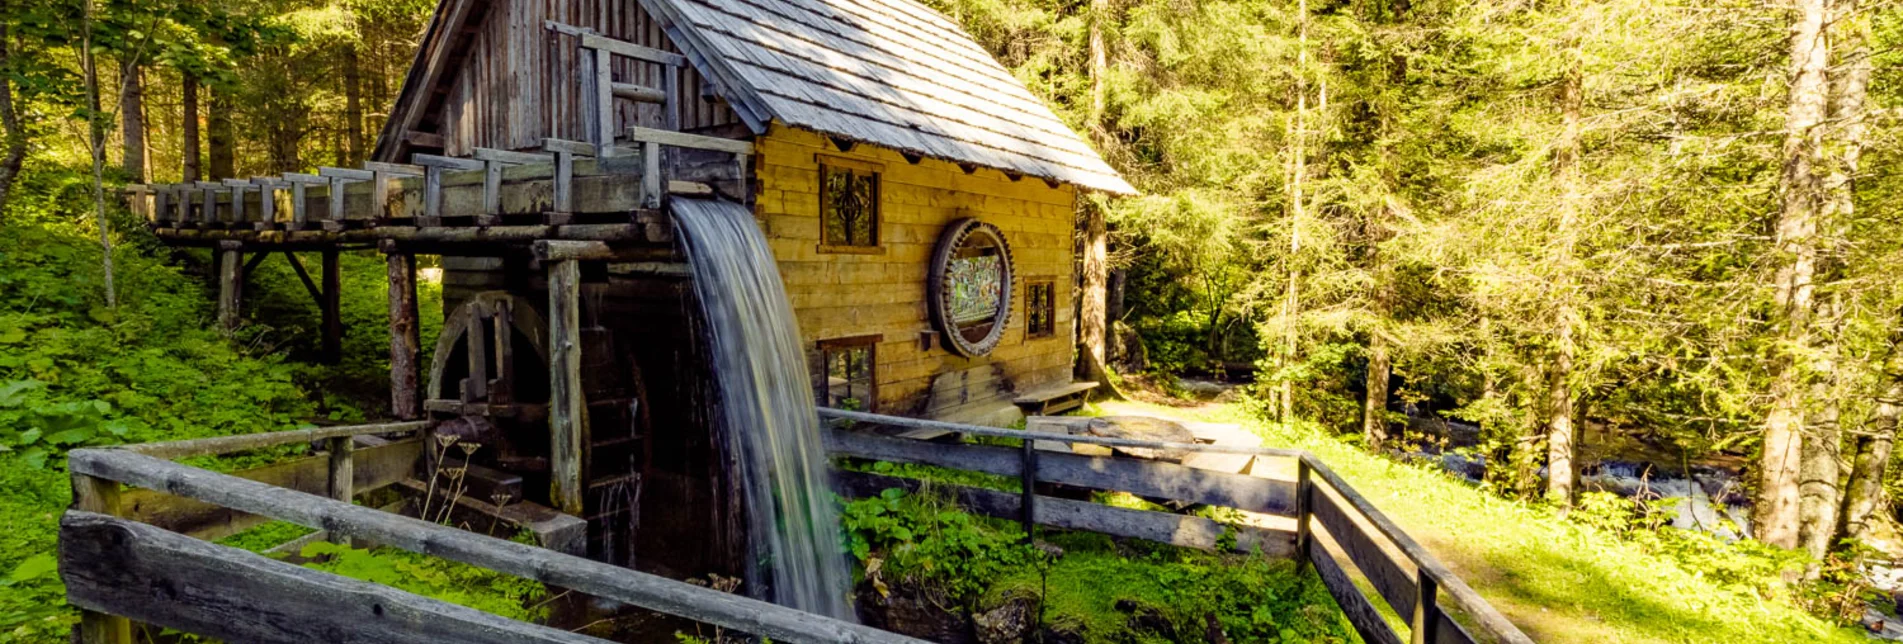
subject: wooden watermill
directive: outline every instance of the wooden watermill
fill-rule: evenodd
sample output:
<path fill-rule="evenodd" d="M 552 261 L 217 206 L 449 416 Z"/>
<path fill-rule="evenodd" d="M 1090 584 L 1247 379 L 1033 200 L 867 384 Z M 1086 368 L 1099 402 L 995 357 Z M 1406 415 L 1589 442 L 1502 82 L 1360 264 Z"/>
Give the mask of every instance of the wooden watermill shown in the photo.
<path fill-rule="evenodd" d="M 428 374 L 425 408 L 438 423 L 430 450 L 429 475 L 442 479 L 445 471 L 452 472 L 465 495 L 500 506 L 515 500 L 544 504 L 589 520 L 589 555 L 616 563 L 627 563 L 637 519 L 642 474 L 651 451 L 646 446 L 648 418 L 640 369 L 632 354 L 618 349 L 614 334 L 595 320 L 598 307 L 584 301 L 579 332 L 583 400 L 583 453 L 573 460 L 583 483 L 580 498 L 567 499 L 552 485 L 554 469 L 567 460 L 551 453 L 549 336 L 548 323 L 531 299 L 506 291 L 485 291 L 466 299 L 448 316 L 434 350 Z"/>

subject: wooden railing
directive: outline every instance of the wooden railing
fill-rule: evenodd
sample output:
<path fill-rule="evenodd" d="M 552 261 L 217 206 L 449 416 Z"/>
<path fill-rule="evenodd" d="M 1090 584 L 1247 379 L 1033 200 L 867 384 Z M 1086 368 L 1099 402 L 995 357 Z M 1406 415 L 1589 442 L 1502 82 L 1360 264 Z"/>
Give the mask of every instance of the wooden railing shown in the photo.
<path fill-rule="evenodd" d="M 1027 531 L 1037 525 L 1104 533 L 1204 549 L 1216 549 L 1224 532 L 1233 530 L 1235 549 L 1310 562 L 1365 642 L 1398 644 L 1404 639 L 1346 573 L 1342 558 L 1361 573 L 1388 607 L 1408 622 L 1406 641 L 1415 643 L 1532 642 L 1522 632 L 1314 455 L 1300 450 L 1191 443 L 1172 443 L 1044 432 L 1020 431 L 822 408 L 822 419 L 1022 440 L 1019 448 L 962 443 L 952 444 L 891 437 L 838 427 L 827 431 L 829 448 L 835 456 L 936 466 L 1019 478 L 1019 494 L 964 486 L 933 484 L 936 489 L 947 490 L 972 511 L 1026 521 Z M 1293 461 L 1294 481 L 1199 469 L 1162 461 L 1094 456 L 1038 450 L 1034 443 L 1043 442 L 1236 454 Z M 1293 520 L 1293 530 L 1224 524 L 1199 517 L 1130 509 L 1036 494 L 1037 484 L 1056 484 L 1239 509 Z M 888 488 L 919 489 L 920 481 L 858 472 L 841 473 L 842 493 L 864 497 Z"/>
<path fill-rule="evenodd" d="M 554 628 L 508 619 L 394 589 L 317 571 L 129 519 L 121 484 L 226 509 L 318 529 L 334 540 L 354 538 L 455 561 L 779 641 L 822 643 L 845 642 L 920 644 L 919 640 L 534 546 L 499 539 L 350 503 L 355 458 L 363 452 L 339 446 L 359 436 L 420 430 L 428 424 L 415 422 L 295 431 L 70 452 L 68 459 L 75 495 L 74 507 L 61 518 L 60 570 L 69 603 L 83 610 L 79 642 L 129 644 L 132 620 L 232 641 L 300 643 L 313 641 L 606 642 Z M 325 490 L 321 495 L 170 462 L 166 459 L 310 442 L 321 439 L 331 445 Z"/>
<path fill-rule="evenodd" d="M 386 587 L 355 581 L 206 541 L 269 518 L 321 530 L 317 538 L 362 540 L 447 559 L 738 631 L 788 642 L 920 642 L 914 639 L 586 559 L 546 547 L 528 546 L 350 503 L 354 493 L 405 477 L 417 456 L 415 439 L 356 450 L 360 436 L 417 432 L 426 422 L 315 429 L 76 451 L 68 455 L 76 502 L 61 522 L 60 568 L 71 604 L 83 610 L 81 642 L 130 643 L 130 620 L 236 641 L 291 642 L 343 638 L 396 641 L 597 642 L 601 640 L 475 611 Z M 1098 532 L 1204 549 L 1226 547 L 1309 563 L 1366 642 L 1399 644 L 1404 638 L 1375 605 L 1379 600 L 1408 622 L 1405 640 L 1418 643 L 1531 642 L 1522 632 L 1311 453 L 1288 449 L 1173 443 L 1013 430 L 823 409 L 822 418 L 1017 439 L 1020 447 L 935 443 L 838 428 L 827 429 L 828 446 L 836 456 L 937 466 L 1019 478 L 1020 492 L 940 485 L 973 511 L 1057 528 Z M 1253 455 L 1294 464 L 1294 481 L 1222 472 L 1145 459 L 1100 457 L 1038 450 L 1041 442 Z M 169 459 L 321 441 L 330 448 L 321 460 L 322 483 L 312 484 L 303 464 L 252 479 L 172 463 Z M 1199 517 L 1129 509 L 1037 494 L 1040 484 L 1063 485 L 1232 508 L 1283 518 L 1287 526 L 1230 525 Z M 844 471 L 838 485 L 847 496 L 865 496 L 890 488 L 920 489 L 920 480 Z M 581 520 L 554 514 L 560 520 L 537 530 L 545 542 L 571 542 Z M 1341 562 L 1346 560 L 1376 591 L 1364 595 Z M 359 459 L 372 456 L 376 465 L 359 470 Z M 143 489 L 122 495 L 121 484 Z"/>

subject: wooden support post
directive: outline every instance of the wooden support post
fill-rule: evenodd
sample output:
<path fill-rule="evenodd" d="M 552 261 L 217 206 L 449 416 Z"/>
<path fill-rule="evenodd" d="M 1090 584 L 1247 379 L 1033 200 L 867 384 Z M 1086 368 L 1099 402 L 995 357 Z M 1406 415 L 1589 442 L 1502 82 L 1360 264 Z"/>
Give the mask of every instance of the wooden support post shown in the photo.
<path fill-rule="evenodd" d="M 574 154 L 566 150 L 554 151 L 555 157 L 555 165 L 553 193 L 554 199 L 552 217 L 543 223 L 550 225 L 566 225 L 573 212 L 572 182 Z"/>
<path fill-rule="evenodd" d="M 493 316 L 495 352 L 495 378 L 489 392 L 489 400 L 492 405 L 506 405 L 513 402 L 514 359 L 513 348 L 512 305 L 510 300 L 501 300 L 494 304 Z"/>
<path fill-rule="evenodd" d="M 245 203 L 245 191 L 253 185 L 249 181 L 237 179 L 226 179 L 221 182 L 228 187 L 231 201 L 232 222 L 241 224 L 247 221 Z"/>
<path fill-rule="evenodd" d="M 219 243 L 219 264 L 218 268 L 219 294 L 217 314 L 220 327 L 228 331 L 233 329 L 238 325 L 240 310 L 240 285 L 242 278 L 242 244 L 234 241 L 227 241 Z"/>
<path fill-rule="evenodd" d="M 308 225 L 310 220 L 307 203 L 307 187 L 313 185 L 326 185 L 331 180 L 320 176 L 297 173 L 284 173 L 284 179 L 292 185 L 292 209 L 293 215 L 289 230 L 304 230 Z"/>
<path fill-rule="evenodd" d="M 340 252 L 333 248 L 322 251 L 322 298 L 319 303 L 322 317 L 322 359 L 329 364 L 335 364 L 341 361 L 343 328 L 341 317 L 341 285 Z"/>
<path fill-rule="evenodd" d="M 642 187 L 642 207 L 649 209 L 661 208 L 664 188 L 666 181 L 662 173 L 661 152 L 661 145 L 654 141 L 647 141 L 642 144 L 643 164 Z"/>
<path fill-rule="evenodd" d="M 584 448 L 588 443 L 588 429 L 580 375 L 579 314 L 579 293 L 580 269 L 578 261 L 568 260 L 549 264 L 548 274 L 550 342 L 548 346 L 550 370 L 551 504 L 564 513 L 579 516 L 583 514 Z"/>
<path fill-rule="evenodd" d="M 171 215 L 170 208 L 170 200 L 171 190 L 169 186 L 161 185 L 155 187 L 153 198 L 153 220 L 156 224 L 168 221 Z"/>
<path fill-rule="evenodd" d="M 1306 457 L 1296 458 L 1298 468 L 1297 485 L 1295 493 L 1295 515 L 1297 523 L 1296 552 L 1304 554 L 1296 557 L 1297 569 L 1308 564 L 1309 541 L 1311 541 L 1312 505 L 1311 498 L 1314 492 L 1310 469 Z"/>
<path fill-rule="evenodd" d="M 394 163 L 376 162 L 364 162 L 364 167 L 373 173 L 372 180 L 373 184 L 371 213 L 373 218 L 380 219 L 392 218 L 396 213 L 392 211 L 390 193 L 393 179 L 424 176 L 425 169 L 418 166 Z"/>
<path fill-rule="evenodd" d="M 254 229 L 261 230 L 268 230 L 274 228 L 277 223 L 277 214 L 276 203 L 278 191 L 290 185 L 275 178 L 265 177 L 258 177 L 251 180 L 259 188 L 260 220 Z"/>
<path fill-rule="evenodd" d="M 488 399 L 489 365 L 487 350 L 488 339 L 484 331 L 490 312 L 482 302 L 476 301 L 469 305 L 472 328 L 466 335 L 467 376 L 462 384 L 461 401 L 467 403 Z"/>
<path fill-rule="evenodd" d="M 417 276 L 415 255 L 400 251 L 393 242 L 385 242 L 382 249 L 386 254 L 390 329 L 392 412 L 396 418 L 410 420 L 422 417 L 421 392 L 419 320 L 417 297 Z"/>
<path fill-rule="evenodd" d="M 144 184 L 128 184 L 124 189 L 127 194 L 127 200 L 129 209 L 142 220 L 148 221 L 155 221 L 154 212 L 149 206 L 148 196 L 153 193 L 151 187 Z"/>
<path fill-rule="evenodd" d="M 354 481 L 355 472 L 353 459 L 354 445 L 354 437 L 350 436 L 327 438 L 328 456 L 327 481 L 330 498 L 350 504 L 355 496 Z M 340 534 L 332 534 L 327 537 L 330 542 L 345 545 L 350 545 L 350 537 Z"/>
<path fill-rule="evenodd" d="M 592 97 L 596 104 L 594 116 L 596 117 L 593 142 L 602 155 L 611 157 L 616 131 L 614 126 L 615 114 L 613 103 L 612 54 L 592 48 L 583 47 L 582 52 L 585 59 L 592 58 L 595 78 Z"/>
<path fill-rule="evenodd" d="M 508 166 L 551 162 L 551 157 L 544 155 L 486 148 L 475 148 L 472 156 L 484 163 L 484 214 L 478 218 L 478 225 L 496 225 L 501 223 L 500 217 L 503 213 L 501 199 L 501 185 L 504 168 Z"/>
<path fill-rule="evenodd" d="M 1025 533 L 1025 543 L 1035 542 L 1036 526 L 1035 508 L 1038 455 L 1035 445 L 1036 441 L 1026 439 L 1022 441 L 1020 460 L 1021 497 L 1020 506 L 1022 527 Z"/>
<path fill-rule="evenodd" d="M 1438 641 L 1438 630 L 1442 620 L 1436 599 L 1438 585 L 1430 573 L 1424 569 L 1417 569 L 1417 599 L 1410 626 L 1410 643 L 1415 644 L 1432 644 Z"/>
<path fill-rule="evenodd" d="M 489 167 L 487 163 L 475 160 L 424 154 L 416 154 L 412 156 L 412 163 L 423 167 L 425 180 L 423 190 L 424 208 L 416 223 L 419 226 L 440 226 L 442 217 L 442 188 L 443 172 L 451 170 L 464 171 L 483 170 Z M 491 203 L 490 186 L 487 174 L 485 174 L 485 185 L 484 204 L 486 212 Z M 499 185 L 500 176 L 498 171 L 495 182 Z M 499 195 L 496 199 L 497 211 L 499 213 Z"/>
<path fill-rule="evenodd" d="M 201 182 L 196 183 L 201 192 L 201 222 L 208 226 L 213 224 L 218 223 L 216 191 L 222 189 L 222 185 L 215 182 Z"/>
<path fill-rule="evenodd" d="M 339 231 L 343 230 L 348 219 L 346 206 L 347 198 L 347 183 L 376 179 L 377 174 L 371 171 L 345 168 L 319 167 L 319 175 L 328 179 L 330 187 L 328 200 L 329 210 L 328 218 L 321 223 L 324 230 Z M 375 210 L 376 197 L 372 195 L 372 210 Z"/>
<path fill-rule="evenodd" d="M 120 486 L 118 482 L 76 473 L 71 476 L 73 491 L 73 509 L 113 516 L 120 516 Z M 130 621 L 123 617 L 88 611 L 81 611 L 81 621 L 77 629 L 77 643 L 82 644 L 129 644 L 133 642 Z"/>

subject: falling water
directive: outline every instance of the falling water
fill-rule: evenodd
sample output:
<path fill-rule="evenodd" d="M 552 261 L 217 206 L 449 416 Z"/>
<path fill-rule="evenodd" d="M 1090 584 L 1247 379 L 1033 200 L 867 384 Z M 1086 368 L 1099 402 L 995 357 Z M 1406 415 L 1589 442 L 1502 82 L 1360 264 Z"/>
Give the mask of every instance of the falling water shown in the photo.
<path fill-rule="evenodd" d="M 748 586 L 786 606 L 841 619 L 853 619 L 847 600 L 850 582 L 848 563 L 838 544 L 839 522 L 827 481 L 829 471 L 798 328 L 773 256 L 749 209 L 726 202 L 676 199 L 673 208 L 697 294 L 707 322 L 721 406 L 717 418 L 736 463 L 747 509 L 753 561 L 762 564 L 749 572 Z"/>

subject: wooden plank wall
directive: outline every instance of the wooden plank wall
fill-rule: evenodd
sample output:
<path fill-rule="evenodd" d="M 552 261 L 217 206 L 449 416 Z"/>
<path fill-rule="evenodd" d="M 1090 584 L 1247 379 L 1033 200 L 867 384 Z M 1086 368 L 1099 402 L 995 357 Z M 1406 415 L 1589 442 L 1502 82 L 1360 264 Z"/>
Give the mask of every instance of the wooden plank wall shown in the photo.
<path fill-rule="evenodd" d="M 758 141 L 757 173 L 761 188 L 755 209 L 767 234 L 809 349 L 820 340 L 878 334 L 875 411 L 894 414 L 925 413 L 934 376 L 995 366 L 1009 390 L 1026 391 L 1069 379 L 1072 365 L 1072 296 L 1066 285 L 1073 283 L 1072 245 L 1074 189 L 1066 184 L 1055 188 L 1033 177 L 1012 181 L 998 171 L 984 168 L 968 175 L 952 163 L 927 158 L 914 166 L 896 152 L 863 143 L 843 153 L 822 135 L 776 125 Z M 1010 245 L 1016 272 L 1009 327 L 998 347 L 988 356 L 972 359 L 961 358 L 937 345 L 920 348 L 920 332 L 930 330 L 926 285 L 931 254 L 945 224 L 970 215 L 999 226 Z M 876 254 L 820 253 L 818 154 L 882 164 L 881 251 Z M 1023 306 L 1027 279 L 1052 279 L 1057 285 L 1055 310 L 1056 332 L 1045 338 L 1027 339 Z"/>
<path fill-rule="evenodd" d="M 586 139 L 578 101 L 580 97 L 578 39 L 553 33 L 542 26 L 545 19 L 593 28 L 615 38 L 678 53 L 655 22 L 631 0 L 508 0 L 495 2 L 474 37 L 468 57 L 457 72 L 444 106 L 440 126 L 448 155 L 467 156 L 475 146 L 518 150 L 539 149 L 543 138 Z M 727 105 L 700 100 L 701 76 L 690 68 L 683 72 L 679 99 L 683 108 L 682 128 L 689 131 L 739 122 Z M 614 65 L 616 80 L 659 88 L 662 66 L 618 57 Z M 631 126 L 662 127 L 661 106 L 617 101 L 618 130 Z"/>

